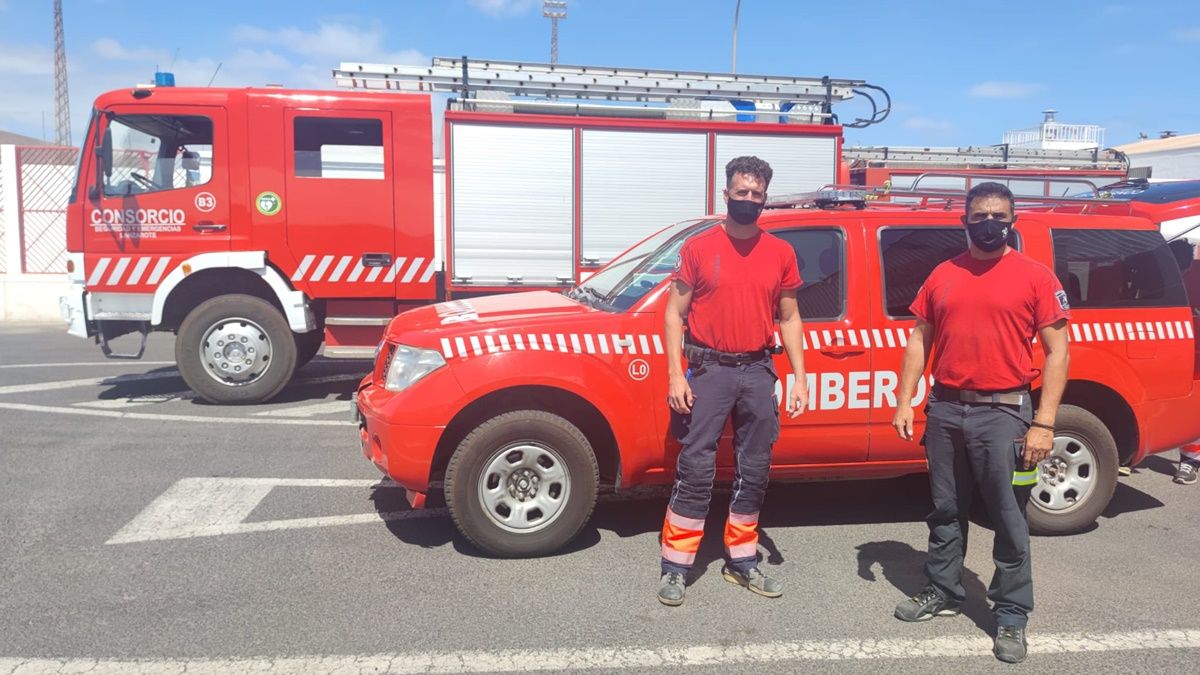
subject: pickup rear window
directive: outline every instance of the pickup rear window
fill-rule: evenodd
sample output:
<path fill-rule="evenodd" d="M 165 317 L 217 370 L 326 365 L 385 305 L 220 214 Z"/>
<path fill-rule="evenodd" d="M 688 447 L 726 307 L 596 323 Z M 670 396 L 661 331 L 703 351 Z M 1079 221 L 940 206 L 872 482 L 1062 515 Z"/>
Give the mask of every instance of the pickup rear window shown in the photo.
<path fill-rule="evenodd" d="M 1072 308 L 1172 307 L 1189 305 L 1180 267 L 1160 233 L 1151 231 L 1089 229 L 1085 230 L 1053 230 L 1052 234 L 1055 256 L 1055 272 L 1067 294 Z"/>
<path fill-rule="evenodd" d="M 889 227 L 880 231 L 880 252 L 882 261 L 885 310 L 888 316 L 894 318 L 913 318 L 909 308 L 928 276 L 937 265 L 966 251 L 968 246 L 966 231 L 961 227 L 944 228 L 924 227 L 917 228 Z"/>

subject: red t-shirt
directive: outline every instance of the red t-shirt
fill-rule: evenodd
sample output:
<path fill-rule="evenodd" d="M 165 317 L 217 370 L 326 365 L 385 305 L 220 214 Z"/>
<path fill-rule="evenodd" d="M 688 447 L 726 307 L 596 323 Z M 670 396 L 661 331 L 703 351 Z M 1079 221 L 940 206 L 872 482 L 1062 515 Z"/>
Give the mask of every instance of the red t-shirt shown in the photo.
<path fill-rule="evenodd" d="M 944 262 L 934 269 L 918 293 L 910 309 L 917 316 L 932 325 L 934 352 L 933 375 L 937 382 L 950 387 L 982 391 L 1009 390 L 1029 384 L 1037 375 L 1032 366 L 1032 339 L 1039 330 L 1069 316 L 1068 299 L 1058 280 L 1047 267 L 1015 250 L 996 260 L 978 261 L 967 252 Z"/>
<path fill-rule="evenodd" d="M 773 328 L 781 291 L 799 288 L 802 283 L 794 250 L 786 241 L 762 231 L 748 239 L 736 239 L 728 235 L 722 226 L 717 226 L 688 240 L 681 249 L 673 277 L 694 289 L 688 315 L 688 330 L 692 340 L 724 352 L 749 352 L 773 345 Z"/>

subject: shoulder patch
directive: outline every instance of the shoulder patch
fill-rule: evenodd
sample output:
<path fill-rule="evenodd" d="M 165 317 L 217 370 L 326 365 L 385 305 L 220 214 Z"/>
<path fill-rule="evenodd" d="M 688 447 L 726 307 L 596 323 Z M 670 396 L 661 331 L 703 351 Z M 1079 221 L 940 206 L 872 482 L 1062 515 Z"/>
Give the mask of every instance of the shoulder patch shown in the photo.
<path fill-rule="evenodd" d="M 1070 309 L 1067 293 L 1063 290 L 1060 290 L 1055 293 L 1055 296 L 1059 304 L 1061 309 L 1065 311 Z"/>
<path fill-rule="evenodd" d="M 682 253 L 677 255 L 674 265 L 674 271 L 677 273 L 681 271 L 682 263 Z"/>

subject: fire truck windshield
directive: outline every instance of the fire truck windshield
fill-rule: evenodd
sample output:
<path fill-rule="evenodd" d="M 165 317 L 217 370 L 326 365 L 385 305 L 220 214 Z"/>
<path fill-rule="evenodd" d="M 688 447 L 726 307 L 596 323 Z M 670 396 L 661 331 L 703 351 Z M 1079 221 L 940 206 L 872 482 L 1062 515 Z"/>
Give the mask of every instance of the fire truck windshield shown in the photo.
<path fill-rule="evenodd" d="M 694 220 L 675 224 L 649 237 L 614 260 L 586 281 L 568 293 L 569 297 L 609 312 L 625 312 L 670 275 L 674 269 L 679 251 L 687 239 L 719 222 L 715 220 Z"/>

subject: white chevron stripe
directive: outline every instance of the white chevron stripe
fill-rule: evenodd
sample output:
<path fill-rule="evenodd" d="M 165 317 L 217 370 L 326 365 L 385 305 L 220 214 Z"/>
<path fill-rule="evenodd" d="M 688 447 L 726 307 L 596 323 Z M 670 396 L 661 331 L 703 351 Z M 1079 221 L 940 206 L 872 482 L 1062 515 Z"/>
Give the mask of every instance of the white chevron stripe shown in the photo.
<path fill-rule="evenodd" d="M 406 257 L 398 257 L 390 268 L 384 280 L 385 283 L 392 283 L 407 259 Z"/>
<path fill-rule="evenodd" d="M 110 258 L 101 258 L 89 277 L 87 283 L 88 286 L 93 286 L 98 285 L 111 260 Z"/>
<path fill-rule="evenodd" d="M 1089 342 L 1093 341 L 1091 329 L 1089 324 L 1085 323 L 1081 325 L 1081 327 L 1085 341 Z"/>
<path fill-rule="evenodd" d="M 819 350 L 821 344 L 816 331 L 810 329 L 809 334 L 809 344 L 811 348 L 815 350 Z"/>
<path fill-rule="evenodd" d="M 427 283 L 434 275 L 436 271 L 435 266 L 435 261 L 431 259 L 424 273 L 421 277 L 419 281 L 421 283 Z"/>
<path fill-rule="evenodd" d="M 462 337 L 456 337 L 455 342 L 458 352 L 459 356 L 465 358 L 467 355 L 467 350 L 464 338 Z"/>
<path fill-rule="evenodd" d="M 1123 327 L 1120 322 L 1114 324 L 1115 331 L 1118 339 L 1122 341 L 1126 340 L 1126 334 Z"/>
<path fill-rule="evenodd" d="M 309 281 L 313 283 L 320 282 L 331 264 L 335 256 L 331 255 L 324 255 L 317 267 L 314 271 Z"/>
<path fill-rule="evenodd" d="M 1107 340 L 1112 341 L 1116 339 L 1114 335 L 1113 324 L 1111 323 L 1104 324 Z"/>
<path fill-rule="evenodd" d="M 108 278 L 107 285 L 111 286 L 120 284 L 121 279 L 130 262 L 131 259 L 127 257 L 118 258 L 112 273 Z"/>
<path fill-rule="evenodd" d="M 887 347 L 892 348 L 896 347 L 895 337 L 891 331 L 885 329 L 883 332 L 887 343 Z"/>
<path fill-rule="evenodd" d="M 556 334 L 556 338 L 558 347 L 561 353 L 567 353 L 568 351 L 566 340 L 563 334 Z"/>
<path fill-rule="evenodd" d="M 367 275 L 365 279 L 365 283 L 374 283 L 384 271 L 387 268 L 383 267 L 372 267 Z"/>
<path fill-rule="evenodd" d="M 644 355 L 650 355 L 651 353 L 648 336 L 644 335 L 639 335 L 639 340 L 643 356 Z"/>
<path fill-rule="evenodd" d="M 1078 324 L 1071 324 L 1071 336 L 1073 340 L 1077 342 L 1081 340 L 1081 336 L 1080 331 Z"/>
<path fill-rule="evenodd" d="M 1185 326 L 1187 337 L 1190 339 L 1194 339 L 1193 331 L 1193 327 L 1191 322 L 1185 322 L 1184 326 Z"/>
<path fill-rule="evenodd" d="M 664 352 L 663 344 L 659 335 L 655 334 L 652 336 L 652 340 L 654 347 L 655 354 L 661 355 L 665 353 Z"/>
<path fill-rule="evenodd" d="M 171 257 L 160 257 L 150 276 L 147 280 L 147 284 L 152 285 L 156 284 L 160 281 L 167 269 L 171 261 Z"/>
<path fill-rule="evenodd" d="M 347 282 L 353 283 L 357 282 L 361 275 L 366 269 L 363 265 L 360 257 L 360 259 L 356 261 L 355 265 L 350 274 L 347 278 Z"/>
<path fill-rule="evenodd" d="M 1164 328 L 1163 322 L 1156 322 L 1155 327 L 1159 339 L 1166 339 L 1166 334 Z"/>
<path fill-rule="evenodd" d="M 424 257 L 416 257 L 413 261 L 409 268 L 401 280 L 402 283 L 410 283 L 417 273 L 420 267 L 424 261 Z"/>
<path fill-rule="evenodd" d="M 511 347 L 509 341 L 508 336 L 503 334 L 498 336 L 501 346 L 502 351 L 510 351 Z"/>
<path fill-rule="evenodd" d="M 306 255 L 291 277 L 292 282 L 302 280 L 307 272 L 309 267 L 315 258 L 315 255 Z"/>
<path fill-rule="evenodd" d="M 1174 327 L 1172 322 L 1166 322 L 1165 325 L 1168 340 L 1169 339 L 1175 339 L 1175 334 Z"/>
<path fill-rule="evenodd" d="M 826 330 L 821 331 L 821 335 L 823 339 L 823 344 L 827 346 L 834 346 L 835 344 L 831 336 L 830 331 Z"/>
<path fill-rule="evenodd" d="M 533 334 L 528 334 L 528 345 L 531 350 L 541 350 L 540 342 L 537 335 Z"/>
<path fill-rule="evenodd" d="M 128 280 L 128 285 L 138 285 L 143 275 L 151 260 L 147 255 L 139 258 Z"/>
<path fill-rule="evenodd" d="M 499 350 L 496 342 L 494 337 L 490 334 L 484 336 L 484 340 L 486 344 L 489 353 L 495 353 Z"/>
<path fill-rule="evenodd" d="M 517 350 L 525 350 L 525 344 L 523 336 L 520 334 L 514 334 L 513 339 Z"/>
<path fill-rule="evenodd" d="M 447 338 L 441 338 L 440 342 L 442 347 L 443 355 L 448 358 L 453 357 L 453 349 L 450 340 Z"/>
<path fill-rule="evenodd" d="M 848 337 L 849 345 L 852 346 L 858 346 L 858 340 L 855 329 L 848 329 L 846 332 Z"/>
<path fill-rule="evenodd" d="M 600 346 L 601 353 L 605 355 L 610 353 L 609 349 L 608 336 L 605 334 L 598 334 L 597 338 Z"/>
<path fill-rule="evenodd" d="M 901 329 L 896 329 L 896 336 L 897 334 L 898 344 L 902 347 L 906 347 L 909 333 L 905 329 L 899 328 Z"/>
<path fill-rule="evenodd" d="M 883 345 L 882 337 L 879 329 L 872 329 L 872 334 L 874 341 L 874 347 L 882 349 Z"/>
<path fill-rule="evenodd" d="M 592 334 L 584 334 L 583 337 L 585 349 L 588 354 L 596 354 L 596 348 L 594 340 Z"/>
<path fill-rule="evenodd" d="M 469 341 L 474 355 L 478 356 L 482 355 L 482 346 L 478 337 L 473 335 L 469 337 Z"/>
<path fill-rule="evenodd" d="M 352 256 L 343 256 L 327 281 L 333 283 L 339 282 L 346 269 L 352 260 Z"/>
<path fill-rule="evenodd" d="M 542 337 L 544 347 L 546 351 L 554 351 L 554 349 L 551 338 L 550 334 L 543 334 Z"/>

